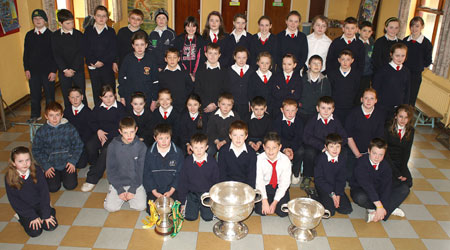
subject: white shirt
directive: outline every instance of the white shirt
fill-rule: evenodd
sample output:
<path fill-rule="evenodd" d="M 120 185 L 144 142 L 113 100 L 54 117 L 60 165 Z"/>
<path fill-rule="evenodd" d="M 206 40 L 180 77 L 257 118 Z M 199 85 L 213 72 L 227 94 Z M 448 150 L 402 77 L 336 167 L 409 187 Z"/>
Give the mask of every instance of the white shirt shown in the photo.
<path fill-rule="evenodd" d="M 140 113 L 137 113 L 134 109 L 133 111 L 134 115 L 139 116 L 143 115 L 143 114 L 145 110 L 144 108 Z"/>
<path fill-rule="evenodd" d="M 318 82 L 316 81 L 320 78 L 320 74 L 316 75 L 318 76 L 313 78 L 312 75 L 312 74 L 313 73 L 309 72 L 309 77 L 312 82 Z"/>
<path fill-rule="evenodd" d="M 415 40 L 417 43 L 421 44 L 423 42 L 424 38 L 425 38 L 423 34 L 419 34 L 421 35 L 416 39 Z M 409 35 L 407 41 L 409 41 L 414 40 L 412 37 L 412 35 Z"/>
<path fill-rule="evenodd" d="M 104 29 L 106 29 L 107 31 L 108 27 L 106 24 L 102 27 L 99 27 L 95 22 L 93 26 L 94 28 L 97 32 L 99 34 L 101 34 Z"/>
<path fill-rule="evenodd" d="M 139 30 L 141 28 L 134 29 L 129 23 L 128 28 L 131 32 L 135 32 Z"/>
<path fill-rule="evenodd" d="M 37 35 L 39 31 L 42 35 L 46 30 L 48 28 L 45 26 L 40 29 L 35 28 L 34 31 L 34 33 L 37 33 Z"/>
<path fill-rule="evenodd" d="M 345 37 L 344 33 L 341 37 L 341 39 L 344 39 L 345 43 L 348 44 L 350 43 L 348 42 L 350 39 L 350 42 L 354 42 L 352 41 L 356 40 L 356 36 L 354 36 L 351 38 L 349 38 Z"/>
<path fill-rule="evenodd" d="M 400 71 L 402 69 L 403 65 L 404 64 L 399 65 L 395 64 L 392 60 L 389 64 L 396 70 L 397 70 L 397 66 L 401 66 L 399 68 Z"/>
<path fill-rule="evenodd" d="M 262 73 L 260 69 L 259 68 L 256 72 L 257 74 L 264 83 L 264 75 L 266 76 L 267 80 L 268 81 L 269 81 L 272 75 L 272 72 L 270 70 L 265 73 Z"/>
<path fill-rule="evenodd" d="M 325 69 L 327 53 L 332 41 L 329 37 L 324 34 L 320 37 L 316 37 L 314 33 L 307 35 L 308 47 L 308 56 L 306 62 L 308 62 L 310 58 L 314 55 L 319 55 L 322 59 L 323 61 L 322 66 L 322 70 L 320 71 L 324 71 Z"/>
<path fill-rule="evenodd" d="M 380 163 L 376 164 L 370 160 L 370 157 L 369 160 L 371 164 L 371 166 L 377 165 L 376 166 L 375 170 L 378 170 L 379 168 Z"/>
<path fill-rule="evenodd" d="M 333 115 L 332 113 L 327 120 L 327 124 L 328 123 L 332 120 L 334 120 Z M 318 121 L 320 118 L 325 125 L 324 117 L 323 119 L 320 114 L 319 112 L 317 119 Z"/>
<path fill-rule="evenodd" d="M 114 103 L 110 106 L 109 107 L 105 104 L 102 102 L 100 105 L 100 107 L 103 107 L 108 110 L 112 107 L 117 108 L 118 107 L 117 102 L 118 101 L 114 101 Z"/>
<path fill-rule="evenodd" d="M 398 41 L 397 35 L 394 39 L 390 39 L 387 34 L 385 34 L 385 38 L 389 41 Z"/>
<path fill-rule="evenodd" d="M 259 32 L 257 34 L 259 40 L 263 39 L 262 38 L 262 34 L 263 33 Z M 269 33 L 268 32 L 267 37 L 264 38 L 264 40 L 268 39 L 270 37 L 271 33 Z"/>
<path fill-rule="evenodd" d="M 277 162 L 276 167 L 278 186 L 275 193 L 274 200 L 279 201 L 285 194 L 290 185 L 291 169 L 291 162 L 285 154 L 278 152 L 276 159 Z M 257 156 L 257 165 L 256 184 L 256 188 L 261 191 L 262 198 L 267 199 L 266 187 L 270 182 L 272 175 L 273 170 L 272 165 L 267 161 L 269 160 L 265 152 L 263 152 Z"/>
<path fill-rule="evenodd" d="M 286 80 L 287 80 L 287 76 L 289 76 L 289 81 L 292 79 L 293 71 L 289 73 L 286 73 L 284 70 L 283 72 L 285 79 Z"/>
<path fill-rule="evenodd" d="M 168 65 L 165 67 L 164 71 L 168 70 L 174 72 L 178 70 L 181 71 L 181 67 L 179 65 L 178 63 L 175 69 L 176 70 L 171 70 Z"/>
<path fill-rule="evenodd" d="M 209 62 L 210 61 L 206 61 L 206 68 L 209 69 L 216 69 L 216 68 L 220 69 L 220 64 L 221 63 L 217 62 L 216 66 L 212 66 Z"/>
<path fill-rule="evenodd" d="M 171 106 L 166 110 L 164 110 L 160 105 L 159 110 L 159 111 L 162 117 L 164 117 L 164 112 L 167 112 L 166 116 L 169 117 L 173 109 L 173 106 Z"/>
<path fill-rule="evenodd" d="M 75 111 L 76 109 L 78 113 L 76 114 L 79 114 L 84 107 L 84 105 L 82 102 L 78 107 L 74 107 L 72 104 L 72 110 L 74 115 L 75 115 Z"/>
<path fill-rule="evenodd" d="M 234 153 L 236 157 L 239 157 L 241 153 L 245 151 L 246 152 L 248 152 L 247 149 L 245 142 L 241 148 L 236 148 L 236 147 L 231 141 L 230 145 L 230 149 L 228 150 L 233 150 Z"/>
<path fill-rule="evenodd" d="M 159 154 L 161 154 L 162 157 L 164 157 L 170 152 L 170 148 L 173 146 L 171 144 L 169 148 L 167 151 L 163 152 L 161 152 L 161 150 L 159 146 L 157 144 L 156 147 L 157 145 L 157 150 Z"/>
<path fill-rule="evenodd" d="M 364 44 L 365 43 L 370 44 L 369 38 L 368 40 L 364 40 L 360 35 L 359 37 L 359 41 L 360 39 L 363 43 Z"/>
<path fill-rule="evenodd" d="M 231 116 L 235 117 L 234 116 L 234 112 L 232 110 L 225 116 L 224 117 L 222 113 L 219 108 L 214 114 L 214 115 L 218 115 L 222 118 L 225 119 Z"/>
<path fill-rule="evenodd" d="M 294 31 L 296 32 L 291 32 L 288 28 L 284 31 L 286 32 L 286 36 L 292 37 L 291 36 L 291 34 L 294 34 L 294 37 L 297 37 L 298 33 L 298 30 Z"/>
<path fill-rule="evenodd" d="M 211 41 L 214 41 L 214 38 L 218 38 L 216 39 L 219 40 L 219 34 L 218 33 L 220 32 L 214 33 L 211 29 L 209 33 Z"/>
<path fill-rule="evenodd" d="M 17 170 L 18 174 L 19 172 L 19 177 L 22 178 L 22 175 L 25 175 L 25 178 L 22 179 L 26 180 L 29 176 L 30 175 L 30 171 L 28 168 L 25 174 L 23 174 Z"/>
<path fill-rule="evenodd" d="M 265 116 L 264 115 L 263 113 L 263 116 L 262 116 L 259 118 L 256 116 L 254 112 L 252 112 L 251 117 L 251 119 L 261 119 Z"/>
<path fill-rule="evenodd" d="M 401 128 L 401 140 L 404 136 L 406 131 L 404 130 L 406 130 L 405 127 L 402 127 L 397 124 L 397 134 L 398 132 Z"/>
<path fill-rule="evenodd" d="M 191 118 L 191 120 L 195 120 L 197 118 L 199 114 L 199 112 L 193 113 L 189 112 L 189 114 Z"/>
<path fill-rule="evenodd" d="M 339 67 L 339 69 L 341 73 L 344 77 L 347 77 L 349 74 L 351 70 L 351 68 L 346 72 L 343 71 L 341 67 Z"/>
<path fill-rule="evenodd" d="M 334 159 L 334 163 L 337 163 L 338 161 L 339 155 L 335 157 L 331 156 L 328 151 L 325 151 L 325 153 L 327 157 L 328 162 L 332 162 Z"/>
<path fill-rule="evenodd" d="M 205 151 L 205 153 L 201 158 L 197 158 L 194 153 L 193 155 L 192 153 L 194 163 L 196 162 L 200 162 L 204 161 L 207 162 L 207 159 L 208 155 Z"/>
<path fill-rule="evenodd" d="M 284 114 L 283 113 L 283 117 L 282 120 L 288 122 L 286 121 L 291 121 L 289 122 L 294 123 L 295 121 L 295 116 L 291 119 L 290 120 L 286 118 Z"/>
<path fill-rule="evenodd" d="M 157 26 L 156 26 L 154 30 L 155 31 L 159 34 L 160 38 L 161 37 L 164 31 L 167 30 L 167 26 L 163 28 L 162 29 Z"/>
<path fill-rule="evenodd" d="M 245 74 L 249 68 L 249 64 L 248 66 L 247 64 L 242 67 L 238 66 L 236 63 L 231 66 L 231 67 L 239 76 L 240 74 L 241 69 L 243 69 L 243 73 Z"/>
<path fill-rule="evenodd" d="M 245 37 L 247 36 L 247 32 L 246 30 L 242 30 L 244 31 L 240 34 L 239 35 L 237 34 L 235 28 L 230 35 L 232 34 L 232 36 L 233 34 L 236 42 L 237 44 L 240 40 L 242 36 L 246 36 Z"/>
<path fill-rule="evenodd" d="M 369 118 L 371 116 L 375 108 L 375 105 L 370 112 L 366 112 L 364 109 L 363 105 L 361 105 L 361 107 L 362 111 L 365 116 L 368 115 L 369 115 Z"/>
<path fill-rule="evenodd" d="M 73 34 L 73 29 L 69 31 L 63 30 L 63 28 L 59 29 L 61 30 L 61 35 L 66 34 L 74 35 Z"/>

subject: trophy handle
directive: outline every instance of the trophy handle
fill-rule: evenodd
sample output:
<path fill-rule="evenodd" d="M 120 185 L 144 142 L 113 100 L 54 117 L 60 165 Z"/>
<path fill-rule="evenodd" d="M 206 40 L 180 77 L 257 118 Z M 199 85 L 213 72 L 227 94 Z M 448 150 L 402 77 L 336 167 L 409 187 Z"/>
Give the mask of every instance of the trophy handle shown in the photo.
<path fill-rule="evenodd" d="M 327 219 L 331 217 L 331 214 L 329 210 L 325 209 L 324 211 L 324 215 L 322 217 L 323 219 Z"/>
<path fill-rule="evenodd" d="M 255 189 L 254 188 L 255 194 L 254 204 L 255 203 L 257 203 L 261 201 L 262 199 L 262 195 L 260 191 L 261 190 Z"/>
<path fill-rule="evenodd" d="M 287 203 L 283 204 L 282 204 L 280 209 L 281 209 L 282 212 L 288 213 L 289 212 L 288 205 Z"/>
<path fill-rule="evenodd" d="M 212 202 L 209 192 L 207 192 L 201 195 L 201 202 L 203 206 L 207 207 L 211 207 Z M 206 199 L 210 199 L 209 200 L 208 202 L 203 201 Z"/>

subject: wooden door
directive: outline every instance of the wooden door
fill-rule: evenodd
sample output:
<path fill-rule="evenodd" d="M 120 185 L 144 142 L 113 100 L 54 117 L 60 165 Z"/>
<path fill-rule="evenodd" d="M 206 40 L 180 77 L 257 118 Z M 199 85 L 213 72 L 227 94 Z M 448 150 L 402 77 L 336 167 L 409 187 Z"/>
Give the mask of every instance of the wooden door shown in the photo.
<path fill-rule="evenodd" d="M 314 17 L 318 15 L 323 15 L 324 13 L 326 2 L 325 0 L 312 0 L 314 1 L 310 1 L 310 7 L 309 16 L 309 20 L 307 21 L 311 22 Z"/>
<path fill-rule="evenodd" d="M 228 34 L 232 32 L 234 28 L 233 24 L 233 20 L 234 16 L 238 13 L 243 13 L 241 14 L 247 15 L 247 4 L 248 0 L 240 0 L 236 1 L 226 0 L 222 0 L 222 9 L 221 13 L 222 15 L 224 20 L 225 30 Z"/>
<path fill-rule="evenodd" d="M 272 28 L 271 33 L 273 34 L 277 34 L 282 31 L 286 29 L 286 24 L 285 20 L 290 11 L 291 5 L 291 0 L 283 0 L 279 1 L 269 0 L 265 0 L 265 15 L 270 17 L 272 21 Z"/>
<path fill-rule="evenodd" d="M 185 19 L 189 16 L 194 16 L 199 24 L 200 25 L 200 0 L 176 0 L 175 3 L 175 30 L 178 35 L 184 31 L 184 23 Z M 199 31 L 201 28 L 199 25 Z"/>

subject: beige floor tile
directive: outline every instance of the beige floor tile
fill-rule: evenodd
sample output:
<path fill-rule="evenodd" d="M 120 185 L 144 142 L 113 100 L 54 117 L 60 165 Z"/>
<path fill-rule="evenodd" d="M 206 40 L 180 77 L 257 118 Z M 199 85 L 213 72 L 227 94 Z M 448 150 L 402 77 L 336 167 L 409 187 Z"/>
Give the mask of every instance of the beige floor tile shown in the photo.
<path fill-rule="evenodd" d="M 448 150 L 440 150 L 440 151 L 443 155 L 447 157 L 447 159 L 450 159 L 450 151 Z"/>
<path fill-rule="evenodd" d="M 116 212 L 110 213 L 106 220 L 104 224 L 104 227 L 128 228 L 134 228 L 135 226 L 140 213 L 139 211 L 138 211 L 121 210 Z"/>
<path fill-rule="evenodd" d="M 422 204 L 422 203 L 415 194 L 414 192 L 410 192 L 408 196 L 404 201 L 403 204 Z M 415 184 L 416 179 L 413 180 L 414 184 L 412 185 L 416 185 Z"/>
<path fill-rule="evenodd" d="M 243 222 L 248 226 L 249 230 L 249 234 L 262 234 L 261 216 L 251 216 L 246 220 Z"/>
<path fill-rule="evenodd" d="M 55 207 L 56 213 L 56 217 L 60 225 L 72 225 L 73 222 L 77 216 L 81 209 L 82 208 L 63 207 Z"/>
<path fill-rule="evenodd" d="M 38 245 L 27 245 L 29 244 L 25 245 L 22 249 L 23 250 L 57 250 L 58 246 L 54 246 Z"/>
<path fill-rule="evenodd" d="M 146 229 L 135 229 L 129 242 L 128 249 L 131 250 L 159 250 L 162 248 L 163 242 L 162 237 L 156 234 L 154 230 L 152 229 L 144 230 Z"/>
<path fill-rule="evenodd" d="M 30 237 L 26 234 L 22 226 L 17 222 L 11 222 L 6 225 L 6 226 L 0 233 L 0 238 L 2 243 L 10 243 L 23 244 L 27 242 Z"/>
<path fill-rule="evenodd" d="M 9 203 L 5 204 L 0 204 L 0 221 L 10 221 L 14 215 L 15 213 L 15 211 L 14 211 Z"/>
<path fill-rule="evenodd" d="M 334 250 L 362 250 L 363 248 L 358 238 L 342 237 L 327 237 L 331 249 Z"/>
<path fill-rule="evenodd" d="M 435 191 L 433 187 L 429 182 L 424 179 L 415 178 L 413 181 L 413 185 L 412 188 L 413 190 L 428 191 Z"/>
<path fill-rule="evenodd" d="M 332 217 L 335 218 L 348 218 L 350 217 L 346 214 L 341 214 L 337 212 L 336 212 L 334 216 Z"/>
<path fill-rule="evenodd" d="M 435 140 L 436 138 L 436 134 L 420 134 L 426 139 L 428 140 L 426 141 L 437 141 Z M 415 141 L 414 145 L 416 143 Z"/>
<path fill-rule="evenodd" d="M 427 158 L 422 154 L 424 153 L 422 153 L 418 150 L 412 150 L 411 152 L 411 156 L 409 157 L 414 158 Z"/>
<path fill-rule="evenodd" d="M 19 125 L 15 125 L 17 126 L 14 126 L 8 129 L 8 132 L 20 132 L 29 133 L 29 126 Z"/>
<path fill-rule="evenodd" d="M 295 240 L 290 236 L 267 235 L 263 235 L 264 247 L 264 249 L 271 250 L 288 250 L 297 249 L 297 244 Z"/>
<path fill-rule="evenodd" d="M 389 237 L 385 230 L 384 229 L 381 223 L 367 223 L 365 220 L 361 219 L 351 219 L 354 229 L 358 236 L 359 237 L 380 238 L 384 238 Z"/>
<path fill-rule="evenodd" d="M 450 221 L 450 206 L 446 205 L 425 205 L 425 206 L 435 219 L 439 221 Z"/>
<path fill-rule="evenodd" d="M 443 175 L 441 171 L 440 172 L 438 168 L 418 168 L 417 170 L 425 177 L 423 178 L 430 179 L 447 179 L 445 175 Z M 415 182 L 415 179 L 412 181 Z"/>
<path fill-rule="evenodd" d="M 0 197 L 3 197 L 6 193 L 6 189 L 4 188 L 0 188 Z"/>
<path fill-rule="evenodd" d="M 211 250 L 213 245 L 214 250 L 229 250 L 231 245 L 230 242 L 224 240 L 220 240 L 214 233 L 210 232 L 199 232 L 197 238 L 197 244 L 196 249 L 199 250 Z"/>
<path fill-rule="evenodd" d="M 58 191 L 53 193 L 50 193 L 50 196 L 51 204 L 55 204 L 63 193 L 63 191 L 61 190 Z"/>
<path fill-rule="evenodd" d="M 429 160 L 432 164 L 438 168 L 443 169 L 450 169 L 450 161 L 445 159 L 429 159 Z"/>
<path fill-rule="evenodd" d="M 442 197 L 446 200 L 449 205 L 450 203 L 450 192 L 439 192 L 439 193 L 441 196 Z"/>
<path fill-rule="evenodd" d="M 184 220 L 182 227 L 182 231 L 194 232 L 198 232 L 199 228 L 199 226 L 200 216 L 194 221 L 190 221 Z"/>
<path fill-rule="evenodd" d="M 290 199 L 300 198 L 301 197 L 305 197 L 307 196 L 304 190 L 299 189 L 301 188 L 295 187 L 291 187 L 289 190 L 290 195 Z"/>
<path fill-rule="evenodd" d="M 431 239 L 449 239 L 448 235 L 446 233 L 440 226 L 436 221 L 416 221 L 410 220 L 409 222 L 419 236 L 420 238 Z"/>
<path fill-rule="evenodd" d="M 392 238 L 390 239 L 394 246 L 396 250 L 424 250 L 428 249 L 426 247 L 420 239 Z"/>
<path fill-rule="evenodd" d="M 320 223 L 315 229 L 317 233 L 317 236 L 326 236 L 326 233 L 322 223 Z"/>
<path fill-rule="evenodd" d="M 4 150 L 4 148 L 8 146 L 11 142 L 7 141 L 0 141 L 0 150 Z"/>
<path fill-rule="evenodd" d="M 72 226 L 68 231 L 63 239 L 60 244 L 62 246 L 82 247 L 86 247 L 90 248 L 93 247 L 102 228 L 100 227 L 78 226 Z"/>
<path fill-rule="evenodd" d="M 17 138 L 16 140 L 18 141 L 22 141 L 26 142 L 31 141 L 30 138 L 30 137 L 29 133 L 24 133 L 18 137 Z"/>
<path fill-rule="evenodd" d="M 86 208 L 104 208 L 104 202 L 106 195 L 106 193 L 100 193 L 92 192 L 85 203 L 83 207 Z M 81 186 L 81 184 L 78 185 Z"/>
<path fill-rule="evenodd" d="M 415 141 L 413 144 L 413 146 L 418 148 L 421 149 L 436 149 L 433 145 L 428 142 L 423 142 Z"/>
<path fill-rule="evenodd" d="M 72 191 L 81 191 L 81 188 L 82 186 L 85 182 L 86 178 L 78 178 L 78 183 L 77 187 Z"/>
<path fill-rule="evenodd" d="M 10 158 L 10 151 L 0 151 L 0 161 L 8 161 Z"/>

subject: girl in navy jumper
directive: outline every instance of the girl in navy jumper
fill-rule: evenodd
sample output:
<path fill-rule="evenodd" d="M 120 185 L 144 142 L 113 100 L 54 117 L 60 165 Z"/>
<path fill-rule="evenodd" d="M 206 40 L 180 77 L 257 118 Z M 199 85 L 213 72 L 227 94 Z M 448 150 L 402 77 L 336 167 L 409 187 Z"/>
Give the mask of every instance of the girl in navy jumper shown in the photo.
<path fill-rule="evenodd" d="M 412 177 L 408 167 L 408 162 L 410 157 L 412 145 L 414 140 L 414 134 L 415 130 L 413 126 L 414 110 L 412 106 L 402 104 L 398 107 L 391 123 L 386 127 L 384 135 L 388 146 L 387 155 L 387 159 L 392 169 L 392 173 L 394 182 L 399 182 L 406 183 L 408 187 L 412 187 Z"/>
<path fill-rule="evenodd" d="M 140 92 L 135 92 L 131 97 L 131 110 L 129 110 L 130 115 L 136 122 L 138 129 L 136 136 L 142 141 L 149 147 L 153 142 L 153 134 L 152 127 L 153 115 L 151 111 L 145 108 L 146 104 L 146 98 L 144 93 Z"/>
<path fill-rule="evenodd" d="M 400 22 L 398 18 L 394 17 L 390 17 L 385 21 L 385 25 L 384 29 L 385 35 L 377 39 L 375 42 L 372 55 L 372 59 L 375 73 L 385 66 L 390 60 L 390 50 L 393 45 L 399 42 L 403 42 L 397 36 L 400 30 Z"/>
<path fill-rule="evenodd" d="M 224 32 L 223 21 L 222 15 L 217 11 L 212 11 L 208 16 L 202 36 L 206 44 L 213 43 L 218 44 L 222 53 L 219 60 L 221 67 L 227 68 L 233 63 L 229 61 L 232 57 L 231 56 L 232 51 L 230 51 L 229 46 L 229 34 Z"/>
<path fill-rule="evenodd" d="M 259 60 L 257 59 L 262 52 L 267 52 L 271 55 L 272 61 L 273 66 L 277 61 L 276 57 L 277 53 L 277 44 L 278 40 L 276 36 L 270 33 L 270 29 L 272 28 L 272 22 L 269 16 L 261 16 L 258 21 L 259 31 L 258 33 L 253 35 L 250 40 L 250 65 L 256 67 Z"/>
<path fill-rule="evenodd" d="M 127 115 L 125 108 L 121 103 L 116 101 L 114 90 L 111 86 L 107 85 L 102 87 L 102 93 L 100 97 L 102 101 L 102 103 L 94 108 L 92 112 L 92 118 L 89 124 L 96 133 L 89 141 L 87 145 L 87 151 L 89 155 L 89 162 L 92 164 L 87 175 L 86 181 L 81 188 L 81 191 L 86 192 L 91 191 L 102 177 L 106 167 L 106 157 L 107 147 L 114 137 L 118 136 L 119 123 L 121 119 Z M 98 153 L 101 148 L 101 154 Z"/>
<path fill-rule="evenodd" d="M 228 41 L 230 51 L 235 51 L 236 48 L 241 46 L 245 48 L 249 51 L 250 49 L 250 40 L 252 36 L 251 34 L 246 31 L 247 20 L 247 16 L 243 14 L 239 13 L 237 13 L 234 17 L 233 22 L 234 30 L 230 33 L 229 38 L 229 43 Z M 230 58 L 228 62 L 232 63 L 232 58 Z M 248 55 L 248 61 L 250 61 L 250 55 Z"/>
<path fill-rule="evenodd" d="M 31 154 L 28 148 L 20 146 L 13 149 L 11 153 L 11 163 L 8 167 L 5 176 L 5 187 L 8 199 L 10 204 L 19 217 L 19 222 L 23 227 L 26 233 L 32 237 L 38 237 L 42 232 L 42 230 L 53 231 L 58 225 L 55 215 L 55 209 L 50 206 L 50 197 L 47 183 L 42 170 L 38 166 L 37 170 L 32 161 Z"/>
<path fill-rule="evenodd" d="M 404 38 L 403 42 L 406 43 L 409 52 L 405 64 L 410 71 L 411 75 L 411 86 L 409 104 L 414 107 L 420 87 L 422 80 L 422 73 L 425 68 L 429 66 L 432 62 L 432 54 L 433 48 L 431 42 L 421 33 L 424 27 L 424 21 L 421 16 L 417 16 L 410 20 L 410 25 L 411 35 Z"/>
<path fill-rule="evenodd" d="M 208 120 L 208 116 L 204 115 L 202 111 L 201 105 L 201 101 L 200 97 L 196 94 L 191 94 L 187 99 L 186 104 L 187 110 L 182 113 L 180 117 L 179 126 L 179 143 L 181 147 L 185 154 L 192 155 L 192 149 L 190 144 L 191 138 L 194 134 L 199 133 L 205 134 Z"/>
<path fill-rule="evenodd" d="M 257 59 L 257 65 L 259 66 L 258 70 L 251 75 L 248 87 L 248 94 L 249 100 L 253 100 L 256 97 L 262 97 L 265 99 L 267 106 L 267 112 L 271 115 L 273 114 L 272 93 L 271 93 L 273 86 L 272 86 L 274 82 L 272 77 L 272 73 L 270 70 L 272 66 L 272 62 L 273 62 L 271 54 L 268 52 L 262 52 L 258 55 Z"/>
<path fill-rule="evenodd" d="M 153 111 L 153 123 L 152 130 L 159 124 L 169 124 L 172 129 L 171 135 L 172 133 L 172 141 L 178 145 L 178 133 L 177 128 L 178 130 L 179 115 L 178 111 L 172 106 L 173 99 L 171 93 L 169 89 L 160 89 L 158 92 L 158 103 L 159 107 Z"/>

